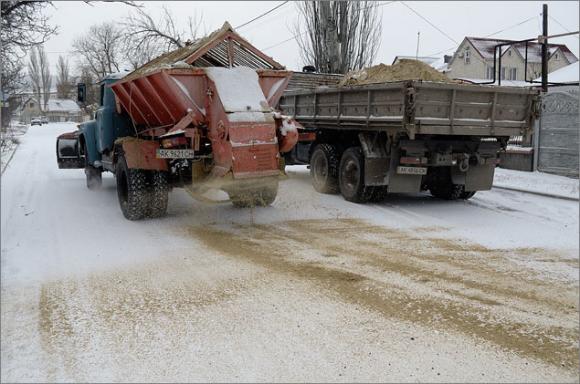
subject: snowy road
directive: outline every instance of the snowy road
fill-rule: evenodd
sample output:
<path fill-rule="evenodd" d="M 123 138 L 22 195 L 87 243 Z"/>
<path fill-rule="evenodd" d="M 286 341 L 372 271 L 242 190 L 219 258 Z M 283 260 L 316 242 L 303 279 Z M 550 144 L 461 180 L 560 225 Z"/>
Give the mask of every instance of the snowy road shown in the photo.
<path fill-rule="evenodd" d="M 2 290 L 1 381 L 442 381 L 474 381 L 547 382 L 578 381 L 578 203 L 504 190 L 478 193 L 470 202 L 444 202 L 426 196 L 394 196 L 379 205 L 354 205 L 337 196 L 320 195 L 311 188 L 306 168 L 292 166 L 272 207 L 241 211 L 228 205 L 204 205 L 177 189 L 170 194 L 169 215 L 163 219 L 139 222 L 125 221 L 118 207 L 113 176 L 104 176 L 102 191 L 86 190 L 83 170 L 57 170 L 54 137 L 75 127 L 69 123 L 30 128 L 1 179 Z"/>

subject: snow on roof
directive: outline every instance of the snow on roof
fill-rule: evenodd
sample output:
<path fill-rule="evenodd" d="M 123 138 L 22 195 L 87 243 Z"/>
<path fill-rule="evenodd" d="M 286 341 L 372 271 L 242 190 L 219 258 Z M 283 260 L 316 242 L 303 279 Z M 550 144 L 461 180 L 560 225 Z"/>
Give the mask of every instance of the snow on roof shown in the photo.
<path fill-rule="evenodd" d="M 198 67 L 229 67 L 229 55 L 228 51 L 231 49 L 233 56 L 232 67 L 244 66 L 256 69 L 269 69 L 280 70 L 285 68 L 282 65 L 256 48 L 238 34 L 235 31 L 227 21 L 221 28 L 185 46 L 164 54 L 138 68 L 125 77 L 124 81 L 132 80 L 145 74 L 175 63 L 181 62 Z"/>
<path fill-rule="evenodd" d="M 574 83 L 580 81 L 579 69 L 580 71 L 580 62 L 576 61 L 576 62 L 554 71 L 548 74 L 548 82 L 567 83 Z M 540 77 L 534 81 L 541 81 L 541 77 Z"/>
<path fill-rule="evenodd" d="M 485 59 L 493 60 L 494 55 L 494 47 L 499 44 L 514 42 L 514 40 L 496 39 L 470 37 L 466 37 L 466 41 L 467 39 L 481 55 Z M 528 42 L 528 49 L 527 47 L 528 62 L 535 63 L 541 63 L 541 50 L 542 44 L 535 42 Z M 566 45 L 560 44 L 548 44 L 548 49 L 550 58 L 559 48 L 569 62 L 574 62 L 578 61 L 575 55 L 570 51 Z M 525 43 L 520 43 L 510 46 L 502 46 L 502 55 L 509 50 L 510 47 L 514 47 L 524 59 L 526 54 L 526 47 Z"/>
<path fill-rule="evenodd" d="M 74 100 L 68 99 L 48 99 L 47 112 L 80 112 L 80 109 L 78 105 Z"/>

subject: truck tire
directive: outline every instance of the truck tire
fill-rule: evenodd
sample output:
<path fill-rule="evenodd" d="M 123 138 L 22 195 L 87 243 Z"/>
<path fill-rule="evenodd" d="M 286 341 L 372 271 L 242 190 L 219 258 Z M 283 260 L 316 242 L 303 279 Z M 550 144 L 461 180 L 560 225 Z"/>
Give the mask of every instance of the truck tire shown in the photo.
<path fill-rule="evenodd" d="M 311 178 L 314 189 L 318 192 L 326 194 L 335 194 L 339 192 L 338 177 L 338 172 L 339 162 L 336 148 L 329 144 L 318 144 L 313 151 L 310 161 L 310 170 Z"/>
<path fill-rule="evenodd" d="M 169 189 L 168 176 L 167 172 L 159 171 L 152 171 L 149 175 L 150 177 L 149 188 L 150 186 L 149 195 L 150 202 L 148 216 L 154 218 L 163 217 L 167 211 Z"/>
<path fill-rule="evenodd" d="M 448 200 L 456 200 L 463 197 L 461 196 L 465 193 L 463 185 L 455 184 L 450 182 L 446 183 L 442 183 L 435 185 L 431 186 L 430 191 L 431 195 L 437 198 Z"/>
<path fill-rule="evenodd" d="M 387 196 L 388 187 L 386 186 L 375 186 L 370 188 L 372 188 L 371 198 L 370 196 L 369 202 L 373 202 L 375 203 L 382 202 Z"/>
<path fill-rule="evenodd" d="M 476 192 L 477 191 L 469 191 L 471 192 L 464 191 L 461 196 L 460 198 L 464 200 L 468 200 L 474 196 Z"/>
<path fill-rule="evenodd" d="M 86 179 L 86 185 L 89 190 L 96 190 L 101 188 L 102 184 L 102 171 L 99 169 L 89 164 L 88 161 L 87 149 L 86 144 L 83 144 L 83 148 L 85 161 L 85 168 L 84 168 Z"/>
<path fill-rule="evenodd" d="M 128 168 L 126 161 L 123 155 L 119 155 L 115 169 L 116 182 L 117 186 L 117 194 L 121 210 L 124 216 L 129 220 L 139 220 L 145 218 L 149 212 L 150 201 L 149 186 L 147 175 L 145 171 L 138 169 L 132 169 Z"/>
<path fill-rule="evenodd" d="M 364 177 L 364 156 L 360 147 L 351 147 L 344 152 L 340 161 L 339 174 L 339 185 L 340 191 L 345 200 L 357 203 L 365 203 L 369 201 L 373 194 L 373 187 L 365 186 Z"/>

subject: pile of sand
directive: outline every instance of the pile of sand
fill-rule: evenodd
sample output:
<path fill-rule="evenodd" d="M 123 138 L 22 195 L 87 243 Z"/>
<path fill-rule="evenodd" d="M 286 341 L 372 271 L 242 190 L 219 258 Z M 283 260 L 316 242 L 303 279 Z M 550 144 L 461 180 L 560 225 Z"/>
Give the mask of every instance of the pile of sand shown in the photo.
<path fill-rule="evenodd" d="M 401 59 L 399 62 L 392 66 L 381 64 L 358 71 L 354 72 L 348 72 L 339 84 L 340 86 L 351 85 L 357 85 L 388 82 L 410 80 L 420 80 L 437 82 L 456 83 L 429 65 L 417 60 L 405 59 Z"/>

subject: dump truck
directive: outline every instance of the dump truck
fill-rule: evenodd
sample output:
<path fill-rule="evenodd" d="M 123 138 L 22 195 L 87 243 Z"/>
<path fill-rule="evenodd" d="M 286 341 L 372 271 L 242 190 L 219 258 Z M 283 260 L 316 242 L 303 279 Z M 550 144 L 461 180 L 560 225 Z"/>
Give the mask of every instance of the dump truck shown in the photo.
<path fill-rule="evenodd" d="M 323 87 L 287 91 L 280 100 L 279 107 L 283 113 L 296 119 L 302 126 L 298 145 L 286 155 L 287 164 L 309 164 L 312 183 L 317 192 L 332 194 L 340 192 L 346 200 L 358 203 L 381 200 L 389 193 L 415 193 L 428 190 L 435 197 L 445 199 L 469 199 L 478 191 L 491 189 L 495 168 L 499 161 L 499 151 L 505 149 L 510 136 L 523 136 L 529 139 L 534 122 L 539 112 L 538 90 L 528 88 L 503 87 L 409 80 L 360 85 Z"/>
<path fill-rule="evenodd" d="M 102 172 L 109 171 L 115 175 L 119 204 L 124 216 L 130 220 L 164 216 L 167 210 L 169 190 L 174 187 L 183 187 L 199 198 L 209 189 L 214 188 L 227 192 L 233 204 L 240 207 L 271 204 L 276 197 L 279 178 L 284 175 L 283 153 L 290 151 L 297 141 L 297 123 L 274 110 L 292 73 L 244 40 L 226 23 L 221 29 L 195 43 L 164 55 L 130 73 L 109 75 L 100 82 L 100 103 L 93 120 L 80 124 L 78 130 L 58 136 L 56 148 L 58 166 L 63 169 L 84 168 L 88 189 L 96 189 L 102 184 Z M 84 91 L 80 86 L 80 100 Z"/>

